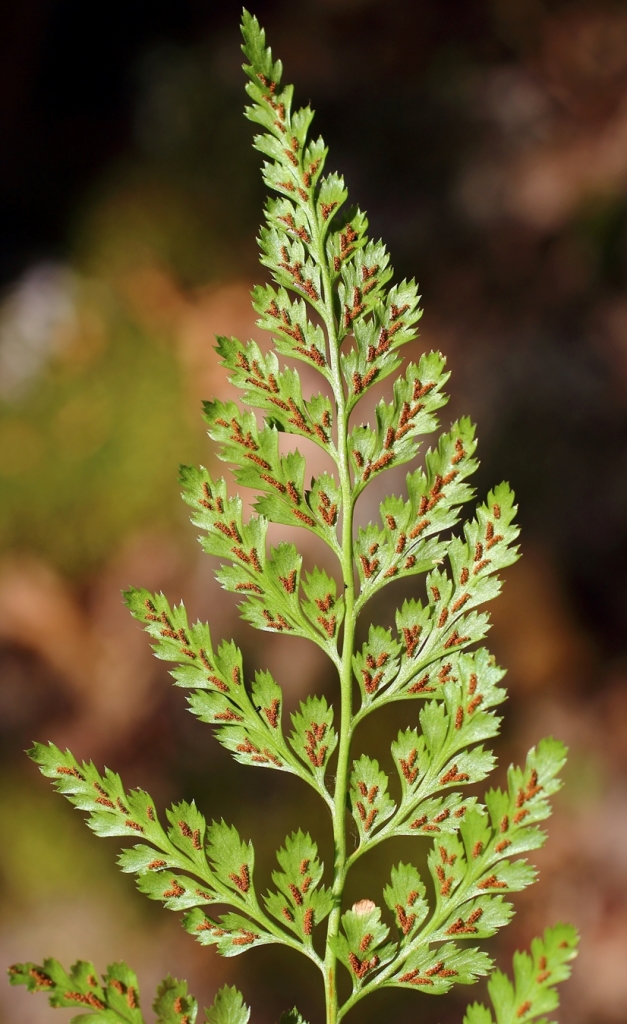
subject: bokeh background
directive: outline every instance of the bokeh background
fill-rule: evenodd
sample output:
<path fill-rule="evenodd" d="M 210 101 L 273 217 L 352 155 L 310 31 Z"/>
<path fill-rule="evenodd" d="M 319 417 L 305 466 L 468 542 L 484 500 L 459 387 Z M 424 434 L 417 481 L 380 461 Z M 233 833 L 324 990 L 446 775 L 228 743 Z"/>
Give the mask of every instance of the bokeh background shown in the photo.
<path fill-rule="evenodd" d="M 23 0 L 0 9 L 0 738 L 0 961 L 90 958 L 100 967 L 124 957 L 138 970 L 146 1007 L 165 972 L 185 976 L 206 1006 L 224 978 L 241 986 L 259 1024 L 270 1024 L 294 1001 L 314 1024 L 321 1010 L 318 976 L 271 946 L 225 962 L 184 934 L 173 915 L 144 899 L 115 867 L 116 841 L 97 841 L 60 797 L 55 797 L 22 752 L 32 739 L 50 739 L 122 772 L 126 784 L 148 787 L 160 804 L 195 795 L 208 816 L 226 815 L 257 843 L 260 877 L 268 880 L 274 850 L 288 830 L 306 821 L 328 852 L 328 822 L 293 779 L 238 767 L 194 718 L 120 602 L 120 589 L 131 583 L 161 589 L 243 646 L 249 667 L 268 666 L 284 686 L 290 708 L 308 692 L 334 689 L 326 667 L 307 644 L 250 631 L 213 579 L 211 560 L 201 554 L 178 494 L 178 463 L 217 460 L 200 424 L 200 399 L 224 393 L 226 382 L 212 349 L 213 334 L 255 335 L 248 290 L 260 277 L 254 242 L 264 196 L 243 103 L 238 32 L 239 4 L 230 0 L 117 0 L 95 5 L 75 0 Z M 558 798 L 547 847 L 536 855 L 542 881 L 516 899 L 516 920 L 491 946 L 500 964 L 546 925 L 565 918 L 581 927 L 582 947 L 572 981 L 564 987 L 561 1019 L 573 1024 L 627 1022 L 627 230 L 627 4 L 599 0 L 251 0 L 303 103 L 311 101 L 336 166 L 390 248 L 399 275 L 418 276 L 425 299 L 420 348 L 440 347 L 450 359 L 452 399 L 443 421 L 468 412 L 478 423 L 482 461 L 479 491 L 506 477 L 519 494 L 525 558 L 508 572 L 503 597 L 494 605 L 491 647 L 509 671 L 510 696 L 499 752 L 499 776 L 541 736 L 552 732 L 571 746 L 566 788 Z M 466 1000 L 482 996 L 479 986 L 441 1000 L 404 992 L 361 1004 L 355 1019 L 460 1022 Z M 0 988 L 1 1024 L 37 1024 L 71 1015 L 3 984 Z M 378 897 L 383 862 L 372 859 L 354 879 L 352 897 Z"/>

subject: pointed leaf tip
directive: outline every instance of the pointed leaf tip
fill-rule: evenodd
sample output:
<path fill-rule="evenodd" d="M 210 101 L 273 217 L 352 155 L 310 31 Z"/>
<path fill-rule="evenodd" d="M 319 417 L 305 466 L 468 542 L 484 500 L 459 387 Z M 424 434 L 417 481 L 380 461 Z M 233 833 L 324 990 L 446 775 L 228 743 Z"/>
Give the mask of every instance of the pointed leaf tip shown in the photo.
<path fill-rule="evenodd" d="M 296 1007 L 295 1007 L 290 1010 L 282 1013 L 278 1024 L 308 1024 L 306 1022 Z"/>
<path fill-rule="evenodd" d="M 205 1011 L 206 1024 L 247 1024 L 250 1017 L 250 1008 L 244 1003 L 243 996 L 236 987 L 224 985 L 217 993 L 211 1007 Z"/>

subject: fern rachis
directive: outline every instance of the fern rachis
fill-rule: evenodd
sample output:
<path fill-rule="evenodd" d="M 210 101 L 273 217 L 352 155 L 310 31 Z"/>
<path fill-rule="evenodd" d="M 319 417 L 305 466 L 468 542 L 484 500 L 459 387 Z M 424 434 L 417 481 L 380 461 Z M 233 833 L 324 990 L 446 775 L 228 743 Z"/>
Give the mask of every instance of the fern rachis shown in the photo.
<path fill-rule="evenodd" d="M 255 512 L 245 521 L 241 500 L 203 468 L 182 469 L 184 495 L 207 552 L 221 559 L 219 583 L 241 597 L 240 613 L 256 629 L 305 637 L 323 650 L 337 670 L 340 697 L 336 707 L 314 694 L 284 724 L 282 687 L 265 671 L 247 681 L 240 650 L 232 643 L 213 644 L 208 624 L 189 622 L 184 606 L 137 588 L 125 594 L 130 610 L 151 636 L 156 656 L 175 664 L 172 673 L 198 719 L 214 726 L 218 740 L 243 764 L 296 774 L 327 804 L 333 829 L 334 863 L 326 873 L 311 835 L 301 830 L 285 838 L 267 895 L 256 889 L 253 846 L 225 822 L 207 823 L 193 802 L 169 808 L 164 826 L 148 793 L 126 790 L 117 774 L 80 763 L 54 746 L 36 745 L 31 755 L 58 790 L 85 813 L 94 832 L 130 840 L 118 863 L 146 895 L 183 914 L 183 926 L 198 941 L 229 957 L 265 943 L 298 949 L 319 968 L 324 982 L 327 1024 L 336 1024 L 374 989 L 397 986 L 433 996 L 491 973 L 493 963 L 477 944 L 508 922 L 513 909 L 505 897 L 533 882 L 536 872 L 520 855 L 539 847 L 564 758 L 563 745 L 549 738 L 530 751 L 525 767 L 509 769 L 507 790 L 489 790 L 483 803 L 466 791 L 489 775 L 495 758 L 484 745 L 498 733 L 503 673 L 481 644 L 489 624 L 483 606 L 499 593 L 498 572 L 517 559 L 514 497 L 506 484 L 499 484 L 462 524 L 462 510 L 474 494 L 467 480 L 476 468 L 474 427 L 466 418 L 454 423 L 407 476 L 406 496 L 388 495 L 380 504 L 379 521 L 356 531 L 352 520 L 359 496 L 387 469 L 416 461 L 422 436 L 436 431 L 447 378 L 443 356 L 430 352 L 402 368 L 401 348 L 415 340 L 421 311 L 414 281 L 394 283 L 385 246 L 368 238 L 366 216 L 348 206 L 343 178 L 325 173 L 326 147 L 310 135 L 311 109 L 292 110 L 292 87 L 281 85 L 282 66 L 273 60 L 256 18 L 243 14 L 249 118 L 262 128 L 254 143 L 264 156 L 263 177 L 272 192 L 259 242 L 271 281 L 253 290 L 253 305 L 273 347 L 221 337 L 217 348 L 244 403 L 209 401 L 203 408 L 209 434 L 240 485 L 257 490 Z M 13 966 L 10 980 L 48 993 L 52 1005 L 77 1006 L 101 1022 L 141 1024 L 137 980 L 126 965 L 113 965 L 100 983 L 92 965 L 81 960 L 68 975 L 56 961 Z M 577 943 L 573 930 L 560 924 L 514 960 L 515 984 L 496 971 L 489 988 L 498 1024 L 528 1022 L 556 1006 L 554 983 L 565 977 Z M 357 859 L 397 835 L 429 842 L 430 890 L 413 864 L 397 864 L 378 904 L 370 898 L 344 907 L 346 879 Z M 373 757 L 351 758 L 352 741 L 359 722 L 391 702 L 408 701 L 410 725 L 390 745 L 397 783 Z M 426 578 L 426 600 L 409 599 L 397 610 L 395 631 L 373 624 L 361 650 L 355 644 L 357 623 L 375 594 L 399 579 Z M 337 558 L 338 580 L 319 568 L 305 573 L 295 544 L 267 542 L 268 521 L 311 531 Z M 183 983 L 165 979 L 154 1007 L 163 1024 L 194 1024 L 196 1005 Z M 326 453 L 335 468 L 306 484 L 306 461 L 296 448 L 281 455 L 278 432 L 309 439 Z M 249 1013 L 236 989 L 223 988 L 207 1016 L 211 1024 L 245 1024 Z M 373 425 L 355 425 L 354 411 L 372 387 L 395 373 L 391 400 L 377 403 Z M 326 389 L 305 400 L 297 370 L 278 358 L 301 361 L 321 375 Z M 486 1006 L 472 1005 L 465 1024 L 489 1024 L 493 1018 Z M 206 911 L 214 904 L 229 908 L 217 918 Z M 351 986 L 338 985 L 338 966 Z"/>

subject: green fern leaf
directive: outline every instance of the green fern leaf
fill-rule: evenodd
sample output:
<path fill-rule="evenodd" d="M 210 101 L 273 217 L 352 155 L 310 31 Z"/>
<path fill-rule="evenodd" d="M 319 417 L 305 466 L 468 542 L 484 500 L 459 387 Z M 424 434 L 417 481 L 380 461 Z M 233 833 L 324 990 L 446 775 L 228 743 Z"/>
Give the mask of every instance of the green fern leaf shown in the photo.
<path fill-rule="evenodd" d="M 435 434 L 449 376 L 441 353 L 427 352 L 401 369 L 403 346 L 416 340 L 421 310 L 415 281 L 396 282 L 384 243 L 369 238 L 367 216 L 350 205 L 343 177 L 326 171 L 326 144 L 311 134 L 313 110 L 296 108 L 256 17 L 243 12 L 249 119 L 259 127 L 253 144 L 263 157 L 262 175 L 271 192 L 258 240 L 268 282 L 253 289 L 252 303 L 270 345 L 220 336 L 216 349 L 244 405 L 216 399 L 203 404 L 208 433 L 238 484 L 256 490 L 253 514 L 244 515 L 244 502 L 204 468 L 182 468 L 183 495 L 206 552 L 219 560 L 215 578 L 238 598 L 241 617 L 258 630 L 309 639 L 325 653 L 339 675 L 340 700 L 313 693 L 300 703 L 286 735 L 283 690 L 264 669 L 247 681 L 241 651 L 230 641 L 213 645 L 208 624 L 190 623 L 184 605 L 172 606 L 163 595 L 131 588 L 125 601 L 151 637 L 155 656 L 171 663 L 176 686 L 186 689 L 191 712 L 214 727 L 217 739 L 241 764 L 282 770 L 303 779 L 323 799 L 331 815 L 333 866 L 325 886 L 317 844 L 302 830 L 292 833 L 277 854 L 279 867 L 261 903 L 254 885 L 254 849 L 225 821 L 207 824 L 194 803 L 180 802 L 166 811 L 167 827 L 160 824 L 152 798 L 142 790 L 126 791 L 116 773 L 77 763 L 70 753 L 37 744 L 30 754 L 62 794 L 83 811 L 96 835 L 133 838 L 118 860 L 144 894 L 183 914 L 183 927 L 199 942 L 229 957 L 267 943 L 287 945 L 308 957 L 323 974 L 328 1024 L 338 1024 L 360 1000 L 379 988 L 398 987 L 439 996 L 456 984 L 470 984 L 493 970 L 490 958 L 476 945 L 509 922 L 514 909 L 508 898 L 535 881 L 536 870 L 521 856 L 540 846 L 566 752 L 557 740 L 541 740 L 522 768 L 510 768 L 506 791 L 489 790 L 482 803 L 473 790 L 495 767 L 490 744 L 499 731 L 503 673 L 481 644 L 491 624 L 486 607 L 501 591 L 500 573 L 518 558 L 514 495 L 504 482 L 475 507 L 471 476 L 477 470 L 475 427 L 463 417 L 442 433 L 406 477 L 406 494 L 382 497 L 376 520 L 355 528 L 355 506 L 362 493 L 387 470 L 416 460 L 425 436 Z M 495 1015 L 479 1004 L 469 1007 L 465 1024 L 522 1024 L 552 1011 L 557 1001 L 554 984 L 567 975 L 575 941 L 573 930 L 559 926 L 514 959 L 514 982 L 496 971 L 488 984 Z M 67 973 L 53 960 L 13 967 L 11 980 L 47 992 L 54 1005 L 84 1006 L 105 1024 L 141 1024 L 136 981 L 125 965 L 114 965 L 101 985 L 86 961 Z M 349 870 L 372 847 L 400 836 L 428 842 L 428 888 L 414 863 L 398 863 L 382 893 L 386 912 L 366 897 L 347 910 L 343 904 Z M 384 705 L 404 700 L 411 713 L 391 746 L 391 763 L 353 752 L 355 732 L 361 721 Z M 366 642 L 355 644 L 368 602 L 394 581 L 420 576 L 426 581 L 391 616 L 395 630 L 369 621 Z M 168 977 L 160 987 L 154 1009 L 162 1024 L 195 1024 L 196 1004 L 182 983 Z M 321 541 L 337 565 L 309 566 L 291 537 L 269 546 L 268 524 L 303 529 Z M 238 990 L 224 987 L 207 1013 L 208 1024 L 247 1024 L 250 1015 Z M 359 415 L 359 402 L 394 373 L 390 396 L 379 399 L 370 418 Z M 316 477 L 308 475 L 305 439 L 324 452 L 327 468 Z M 299 374 L 285 359 L 301 361 L 321 377 L 308 398 Z M 341 1002 L 338 965 L 346 970 L 353 991 Z M 296 1008 L 282 1017 L 283 1024 L 305 1024 Z M 215 903 L 227 911 L 211 918 L 205 909 Z M 398 774 L 389 793 L 389 768 Z"/>
<path fill-rule="evenodd" d="M 494 1009 L 496 1024 L 515 1024 L 541 1019 L 538 1024 L 550 1024 L 544 1014 L 551 1013 L 560 1004 L 555 986 L 570 976 L 570 963 L 577 954 L 578 935 L 571 925 L 559 924 L 546 930 L 543 937 L 534 939 L 531 948 L 531 953 L 521 952 L 514 953 L 514 984 L 502 971 L 495 971 L 488 984 L 488 990 Z M 476 1003 L 468 1007 L 463 1024 L 494 1024 L 494 1019 L 489 1009 L 481 1004 Z"/>
<path fill-rule="evenodd" d="M 40 966 L 32 963 L 16 964 L 9 969 L 9 980 L 12 985 L 25 984 L 29 992 L 46 992 L 51 1007 L 67 1007 L 89 1011 L 72 1018 L 72 1023 L 92 1021 L 98 1024 L 144 1024 L 144 1019 L 139 1007 L 139 992 L 136 975 L 123 963 L 110 965 L 100 983 L 93 964 L 87 961 L 79 961 L 67 972 L 57 960 L 49 958 Z"/>
<path fill-rule="evenodd" d="M 250 1010 L 244 1003 L 242 995 L 236 988 L 225 985 L 219 990 L 211 1007 L 205 1011 L 207 1024 L 248 1024 L 250 1016 Z"/>

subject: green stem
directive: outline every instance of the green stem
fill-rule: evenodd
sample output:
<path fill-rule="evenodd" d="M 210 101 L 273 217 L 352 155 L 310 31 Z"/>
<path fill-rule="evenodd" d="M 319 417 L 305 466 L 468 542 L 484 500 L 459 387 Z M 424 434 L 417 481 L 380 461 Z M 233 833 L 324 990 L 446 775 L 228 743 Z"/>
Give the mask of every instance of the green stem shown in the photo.
<path fill-rule="evenodd" d="M 325 960 L 325 979 L 327 1006 L 327 1024 L 336 1024 L 337 1016 L 336 960 L 329 941 L 337 936 L 339 929 L 342 899 L 345 880 L 347 859 L 346 842 L 346 807 L 352 727 L 352 655 L 354 642 L 355 622 L 353 608 L 353 579 L 345 590 L 346 611 L 340 680 L 341 690 L 341 711 L 340 738 L 334 799 L 333 824 L 335 853 L 333 890 L 334 906 L 329 918 Z M 350 526 L 352 535 L 352 507 L 343 518 L 343 530 Z M 348 565 L 352 577 L 352 562 L 343 556 L 343 568 Z M 344 578 L 346 583 L 347 577 L 345 572 Z"/>
<path fill-rule="evenodd" d="M 347 862 L 346 805 L 349 776 L 350 749 L 352 734 L 352 661 L 356 620 L 353 556 L 353 517 L 354 501 L 348 450 L 348 422 L 349 416 L 340 368 L 338 327 L 333 302 L 333 290 L 324 241 L 315 207 L 312 202 L 311 223 L 318 262 L 321 269 L 324 297 L 324 318 L 327 331 L 331 375 L 336 408 L 337 448 L 337 465 L 342 496 L 341 548 L 340 558 L 344 588 L 345 615 L 341 658 L 339 668 L 341 694 L 340 713 L 339 746 L 332 813 L 334 846 L 333 907 L 328 922 L 325 956 L 325 982 L 326 1024 L 338 1024 L 338 1003 L 336 979 L 336 957 L 331 947 L 333 939 L 338 935 Z"/>

